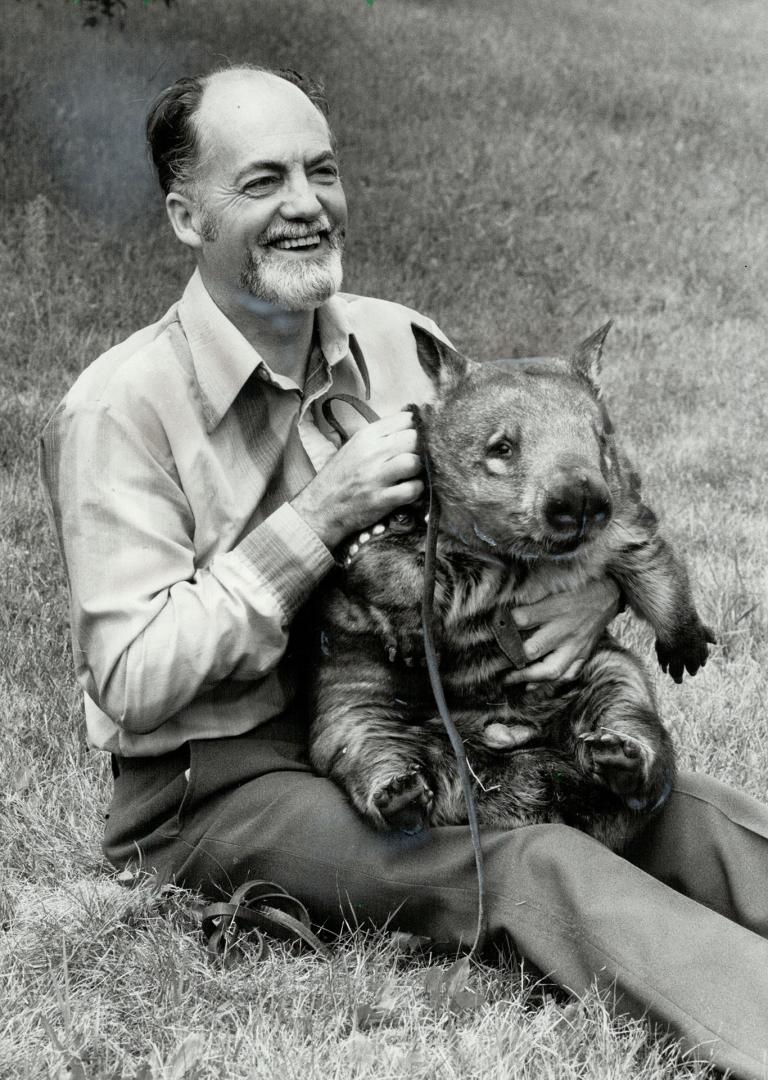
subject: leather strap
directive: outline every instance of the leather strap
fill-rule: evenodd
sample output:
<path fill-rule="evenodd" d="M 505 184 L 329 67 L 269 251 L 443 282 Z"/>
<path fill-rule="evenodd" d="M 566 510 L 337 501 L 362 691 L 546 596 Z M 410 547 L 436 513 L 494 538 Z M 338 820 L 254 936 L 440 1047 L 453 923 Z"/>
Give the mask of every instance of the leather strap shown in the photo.
<path fill-rule="evenodd" d="M 229 901 L 210 904 L 202 911 L 202 930 L 208 952 L 217 959 L 224 960 L 234 952 L 240 952 L 240 937 L 245 934 L 257 947 L 259 961 L 269 954 L 269 946 L 263 935 L 265 933 L 285 941 L 298 942 L 311 948 L 325 958 L 330 958 L 331 952 L 312 931 L 308 912 L 301 902 L 287 893 L 280 885 L 268 881 L 252 880 L 246 882 L 234 891 Z"/>
<path fill-rule="evenodd" d="M 507 657 L 517 670 L 523 669 L 528 662 L 524 652 L 523 640 L 517 627 L 512 618 L 512 606 L 498 610 L 493 618 L 492 627 L 493 634 L 497 645 L 503 654 Z"/>
<path fill-rule="evenodd" d="M 355 409 L 369 423 L 374 422 L 381 419 L 373 409 L 360 399 L 348 394 L 337 394 L 329 397 L 322 402 L 322 412 L 326 421 L 340 437 L 342 443 L 346 443 L 350 437 L 346 430 L 333 414 L 333 406 L 335 402 L 343 402 Z"/>
<path fill-rule="evenodd" d="M 469 829 L 475 857 L 478 888 L 478 902 L 476 932 L 468 957 L 475 957 L 484 944 L 487 930 L 485 871 L 475 800 L 463 742 L 448 709 L 439 669 L 433 634 L 433 609 L 436 578 L 436 558 L 440 516 L 439 502 L 433 488 L 429 458 L 425 453 L 425 472 L 429 503 L 422 602 L 422 628 L 424 636 L 426 661 L 431 686 L 437 709 L 456 758 L 458 772 L 467 811 Z M 365 402 L 350 395 L 338 394 L 323 401 L 322 411 L 326 420 L 345 443 L 349 436 L 333 414 L 333 402 L 341 401 L 351 406 L 370 423 L 380 418 Z"/>
<path fill-rule="evenodd" d="M 487 931 L 486 898 L 486 885 L 484 859 L 471 777 L 463 741 L 456 727 L 448 707 L 440 674 L 433 632 L 434 616 L 434 600 L 437 565 L 437 548 L 440 520 L 440 505 L 433 487 L 429 456 L 425 460 L 425 471 L 429 501 L 422 602 L 422 623 L 427 669 L 435 703 L 455 756 L 458 773 L 467 812 L 468 825 L 475 858 L 478 894 L 476 931 L 474 939 L 467 958 L 475 957 L 484 945 Z"/>

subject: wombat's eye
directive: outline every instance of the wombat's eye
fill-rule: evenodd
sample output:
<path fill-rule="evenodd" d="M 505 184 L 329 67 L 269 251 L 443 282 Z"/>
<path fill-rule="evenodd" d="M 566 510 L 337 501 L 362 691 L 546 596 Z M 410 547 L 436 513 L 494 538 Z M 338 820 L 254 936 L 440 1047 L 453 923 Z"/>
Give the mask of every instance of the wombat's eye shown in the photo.
<path fill-rule="evenodd" d="M 516 448 L 514 444 L 508 439 L 499 439 L 488 444 L 486 448 L 486 455 L 498 459 L 505 460 L 510 458 L 514 455 Z"/>

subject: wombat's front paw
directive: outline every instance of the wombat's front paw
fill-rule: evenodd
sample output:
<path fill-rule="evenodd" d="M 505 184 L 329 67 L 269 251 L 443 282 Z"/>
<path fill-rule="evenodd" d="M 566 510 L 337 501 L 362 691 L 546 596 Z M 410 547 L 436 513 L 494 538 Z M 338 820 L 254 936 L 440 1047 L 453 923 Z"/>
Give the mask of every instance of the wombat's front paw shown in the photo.
<path fill-rule="evenodd" d="M 674 637 L 668 641 L 656 640 L 656 650 L 660 666 L 664 672 L 668 672 L 677 684 L 682 682 L 684 670 L 692 676 L 706 664 L 709 644 L 715 644 L 716 640 L 712 631 L 698 620 L 678 629 Z"/>
<path fill-rule="evenodd" d="M 390 828 L 410 833 L 420 832 L 427 824 L 434 800 L 433 794 L 420 771 L 414 768 L 394 778 L 385 786 L 374 793 L 373 802 L 379 813 Z"/>
<path fill-rule="evenodd" d="M 579 738 L 582 744 L 587 769 L 602 783 L 616 794 L 625 797 L 636 794 L 643 786 L 647 772 L 647 762 L 648 751 L 638 739 L 602 728 L 597 731 L 583 734 Z"/>

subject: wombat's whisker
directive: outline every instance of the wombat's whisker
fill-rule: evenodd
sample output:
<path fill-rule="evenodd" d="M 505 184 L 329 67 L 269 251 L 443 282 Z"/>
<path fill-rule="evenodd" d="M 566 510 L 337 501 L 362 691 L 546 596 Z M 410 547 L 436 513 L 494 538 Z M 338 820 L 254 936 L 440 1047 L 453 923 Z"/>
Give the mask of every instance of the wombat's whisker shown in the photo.
<path fill-rule="evenodd" d="M 493 791 L 500 790 L 500 785 L 485 786 L 474 770 L 468 757 L 466 760 L 468 770 L 480 788 L 485 794 Z"/>
<path fill-rule="evenodd" d="M 624 741 L 628 741 L 633 742 L 642 747 L 644 746 L 643 740 L 626 732 L 619 732 L 611 728 L 600 725 L 599 730 L 616 737 Z M 580 739 L 585 739 L 590 737 L 591 733 L 587 732 L 579 736 Z"/>

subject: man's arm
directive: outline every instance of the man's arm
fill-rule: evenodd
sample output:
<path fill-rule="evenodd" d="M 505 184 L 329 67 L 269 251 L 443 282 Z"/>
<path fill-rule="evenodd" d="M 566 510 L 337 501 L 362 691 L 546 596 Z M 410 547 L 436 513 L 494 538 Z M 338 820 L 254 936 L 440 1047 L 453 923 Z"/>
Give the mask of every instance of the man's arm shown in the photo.
<path fill-rule="evenodd" d="M 288 504 L 280 508 L 227 552 L 216 555 L 206 567 L 196 566 L 194 543 L 195 522 L 170 457 L 138 431 L 128 418 L 112 408 L 96 403 L 56 415 L 43 436 L 41 463 L 69 583 L 74 655 L 78 678 L 86 693 L 120 726 L 133 733 L 150 732 L 202 692 L 227 677 L 245 680 L 259 679 L 276 666 L 284 652 L 292 616 L 333 563 L 330 552 L 303 519 Z"/>
<path fill-rule="evenodd" d="M 384 419 L 351 439 L 293 502 L 284 504 L 228 551 L 215 555 L 207 566 L 196 566 L 194 542 L 195 522 L 168 451 L 152 443 L 123 413 L 95 402 L 72 414 L 62 411 L 55 416 L 43 437 L 41 464 L 69 582 L 73 645 L 78 678 L 86 693 L 115 723 L 132 733 L 151 732 L 195 698 L 224 679 L 258 680 L 272 670 L 283 656 L 293 615 L 333 564 L 330 549 L 346 532 L 375 520 L 381 507 L 419 497 L 421 482 L 404 479 L 420 468 L 408 414 Z"/>

